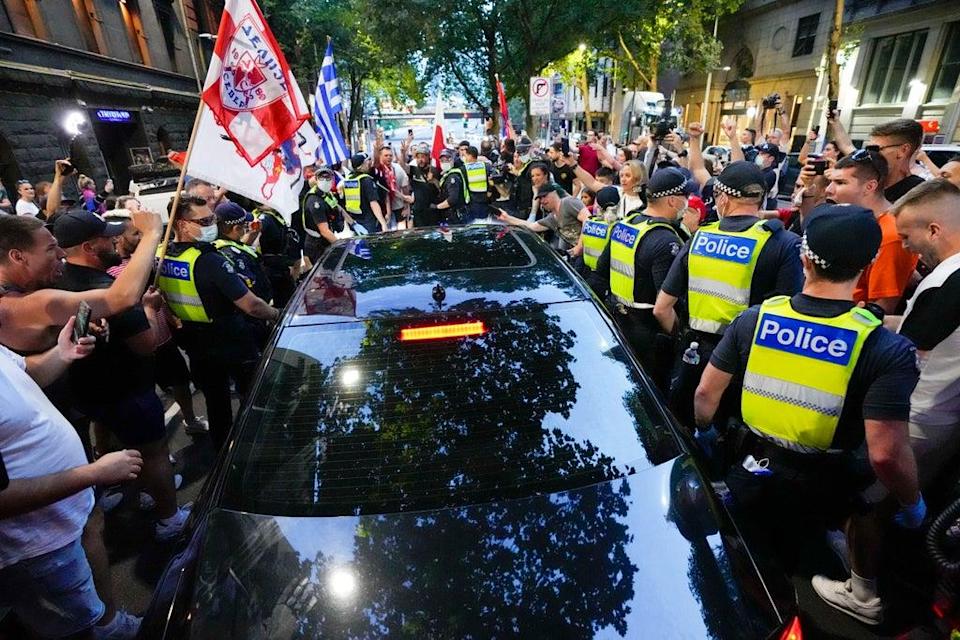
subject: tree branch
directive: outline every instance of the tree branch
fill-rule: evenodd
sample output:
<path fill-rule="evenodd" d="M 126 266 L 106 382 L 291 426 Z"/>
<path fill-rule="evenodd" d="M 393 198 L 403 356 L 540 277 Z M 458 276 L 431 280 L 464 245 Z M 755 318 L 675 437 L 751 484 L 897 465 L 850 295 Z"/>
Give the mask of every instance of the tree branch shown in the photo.
<path fill-rule="evenodd" d="M 475 94 L 466 81 L 456 64 L 449 64 L 448 68 L 462 87 L 470 100 L 475 104 L 482 109 L 487 105 Z"/>
<path fill-rule="evenodd" d="M 622 36 L 622 32 L 618 29 L 617 35 L 621 48 L 627 56 L 629 62 L 636 72 L 643 80 L 647 85 L 648 87 L 652 84 L 648 77 L 640 68 L 636 60 L 628 48 Z"/>

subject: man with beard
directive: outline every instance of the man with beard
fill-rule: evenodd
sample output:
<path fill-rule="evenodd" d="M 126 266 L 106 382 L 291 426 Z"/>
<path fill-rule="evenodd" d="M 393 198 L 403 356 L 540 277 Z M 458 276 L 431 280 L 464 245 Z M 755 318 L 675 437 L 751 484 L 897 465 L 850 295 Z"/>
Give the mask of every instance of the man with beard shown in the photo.
<path fill-rule="evenodd" d="M 440 219 L 439 215 L 435 209 L 431 209 L 430 205 L 437 202 L 439 195 L 439 187 L 435 170 L 431 167 L 430 147 L 424 143 L 417 146 L 414 153 L 414 162 L 407 166 L 414 200 L 411 206 L 414 226 L 433 226 L 439 223 Z M 402 148 L 401 157 L 405 159 L 408 146 L 413 141 L 410 136 Z"/>
<path fill-rule="evenodd" d="M 189 514 L 189 507 L 177 508 L 173 471 L 166 442 L 164 407 L 156 393 L 152 357 L 155 350 L 161 300 L 158 292 L 152 289 L 143 296 L 143 303 L 107 318 L 111 329 L 111 339 L 103 343 L 92 356 L 78 362 L 70 369 L 69 383 L 74 406 L 112 432 L 124 447 L 140 450 L 143 456 L 142 480 L 144 489 L 155 500 L 155 536 L 158 541 L 171 540 L 181 533 Z M 107 223 L 99 215 L 83 210 L 73 210 L 58 218 L 54 226 L 54 235 L 67 256 L 63 274 L 56 284 L 57 288 L 78 292 L 108 288 L 115 282 L 106 269 L 119 265 L 122 259 L 115 247 L 115 239 L 125 231 L 122 223 Z"/>

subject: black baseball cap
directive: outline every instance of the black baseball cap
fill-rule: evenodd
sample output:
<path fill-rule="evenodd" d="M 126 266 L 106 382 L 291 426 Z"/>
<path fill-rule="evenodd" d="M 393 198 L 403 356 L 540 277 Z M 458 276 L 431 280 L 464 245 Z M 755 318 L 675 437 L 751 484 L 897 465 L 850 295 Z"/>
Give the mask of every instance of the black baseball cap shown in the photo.
<path fill-rule="evenodd" d="M 647 185 L 647 191 L 649 199 L 656 199 L 673 195 L 686 195 L 686 187 L 687 179 L 680 170 L 674 168 L 658 169 L 650 179 Z"/>
<path fill-rule="evenodd" d="M 715 181 L 714 190 L 736 198 L 755 198 L 763 195 L 767 192 L 763 171 L 754 163 L 746 161 L 736 161 L 726 166 Z"/>
<path fill-rule="evenodd" d="M 814 208 L 807 218 L 801 249 L 808 258 L 825 270 L 840 269 L 859 271 L 870 265 L 876 257 L 882 240 L 882 231 L 872 211 L 855 205 L 825 203 Z"/>
<path fill-rule="evenodd" d="M 356 169 L 362 165 L 368 158 L 367 154 L 363 153 L 357 153 L 350 157 L 351 167 Z"/>
<path fill-rule="evenodd" d="M 448 158 L 452 158 L 456 155 L 453 150 L 447 148 L 443 148 L 439 153 L 439 157 L 442 158 L 446 157 Z"/>
<path fill-rule="evenodd" d="M 100 215 L 81 209 L 75 209 L 67 212 L 56 219 L 53 226 L 53 234 L 61 248 L 70 248 L 92 239 L 100 237 L 114 237 L 123 233 L 125 226 L 123 222 L 107 222 Z"/>
<path fill-rule="evenodd" d="M 238 224 L 252 222 L 254 218 L 252 214 L 236 203 L 228 201 L 220 204 L 214 209 L 219 222 L 226 224 Z"/>
<path fill-rule="evenodd" d="M 565 190 L 558 184 L 554 183 L 548 183 L 539 188 L 535 198 L 541 198 L 552 193 L 557 193 L 561 197 L 565 196 L 566 194 Z"/>
<path fill-rule="evenodd" d="M 776 158 L 779 158 L 781 154 L 780 148 L 776 145 L 771 143 L 766 142 L 756 146 L 756 150 L 760 153 L 764 153 L 772 156 Z"/>

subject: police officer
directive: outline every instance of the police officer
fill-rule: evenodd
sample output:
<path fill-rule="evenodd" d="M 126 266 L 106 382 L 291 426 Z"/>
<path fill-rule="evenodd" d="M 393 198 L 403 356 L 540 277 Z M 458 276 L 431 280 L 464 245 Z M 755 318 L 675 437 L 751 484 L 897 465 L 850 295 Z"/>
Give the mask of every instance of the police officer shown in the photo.
<path fill-rule="evenodd" d="M 513 196 L 515 204 L 521 218 L 529 217 L 533 204 L 534 194 L 534 185 L 530 174 L 534 160 L 531 156 L 532 143 L 529 138 L 523 136 L 516 145 L 517 155 L 511 170 L 515 177 L 513 185 Z"/>
<path fill-rule="evenodd" d="M 455 165 L 454 160 L 456 155 L 451 149 L 443 149 L 439 155 L 441 169 L 440 190 L 444 200 L 438 204 L 431 205 L 431 209 L 439 210 L 441 219 L 449 222 L 458 223 L 464 220 L 467 214 L 467 210 L 471 197 L 463 171 Z"/>
<path fill-rule="evenodd" d="M 307 194 L 301 213 L 305 235 L 304 253 L 311 261 L 315 262 L 325 249 L 337 240 L 335 234 L 344 230 L 344 220 L 341 208 L 333 189 L 333 171 L 328 167 L 324 167 L 316 173 L 316 183 Z"/>
<path fill-rule="evenodd" d="M 218 233 L 217 217 L 202 199 L 184 196 L 179 202 L 173 223 L 177 241 L 170 243 L 159 269 L 159 286 L 170 308 L 184 325 L 178 340 L 189 356 L 193 378 L 198 388 L 203 392 L 208 411 L 211 438 L 218 447 L 225 442 L 233 422 L 230 387 L 231 378 L 241 395 L 246 392 L 260 355 L 257 337 L 246 320 L 247 316 L 267 322 L 275 322 L 281 313 L 252 292 L 238 275 L 236 269 L 213 245 Z"/>
<path fill-rule="evenodd" d="M 342 193 L 346 210 L 355 221 L 354 230 L 360 235 L 387 231 L 388 225 L 380 204 L 378 188 L 376 182 L 370 174 L 371 162 L 366 154 L 359 153 L 352 156 L 351 161 L 352 172 L 341 184 Z"/>
<path fill-rule="evenodd" d="M 678 345 L 689 366 L 681 366 L 671 391 L 671 405 L 683 424 L 691 423 L 692 395 L 712 350 L 731 321 L 745 309 L 775 295 L 793 295 L 802 288 L 803 274 L 798 251 L 799 237 L 785 229 L 779 220 L 762 220 L 757 216 L 766 194 L 763 174 L 755 164 L 739 160 L 727 166 L 716 180 L 714 188 L 719 221 L 699 228 L 691 240 L 681 250 L 663 283 L 655 304 L 654 314 L 665 332 L 675 335 L 681 327 L 676 307 L 678 301 L 685 297 L 689 319 Z M 697 343 L 696 353 L 687 353 L 693 342 Z"/>
<path fill-rule="evenodd" d="M 699 441 L 710 451 L 717 407 L 726 389 L 739 393 L 738 412 L 744 426 L 725 475 L 734 508 L 743 513 L 744 523 L 775 544 L 785 544 L 787 557 L 797 552 L 790 535 L 807 523 L 836 525 L 850 516 L 847 541 L 852 571 L 850 579 L 840 582 L 815 575 L 812 588 L 832 606 L 868 624 L 880 623 L 883 608 L 876 584 L 880 528 L 877 521 L 899 508 L 894 521 L 908 528 L 920 527 L 925 511 L 907 431 L 911 392 L 918 379 L 915 349 L 908 340 L 887 330 L 873 312 L 855 306 L 852 295 L 859 277 L 876 256 L 883 233 L 869 209 L 825 204 L 817 207 L 806 229 L 801 249 L 805 283 L 800 295 L 773 297 L 745 311 L 731 323 L 711 357 L 696 393 L 695 410 Z M 886 489 L 897 502 L 886 515 L 871 505 L 878 488 Z M 854 452 L 863 446 L 880 484 L 863 493 L 872 478 L 868 465 L 858 465 Z"/>
<path fill-rule="evenodd" d="M 414 155 L 414 162 L 408 165 L 407 170 L 411 183 L 411 189 L 414 196 L 414 202 L 411 207 L 415 226 L 433 226 L 439 223 L 438 212 L 429 206 L 438 202 L 439 188 L 434 167 L 431 166 L 430 148 L 424 143 L 417 146 Z"/>
<path fill-rule="evenodd" d="M 283 308 L 295 291 L 295 281 L 290 269 L 299 258 L 299 240 L 292 231 L 283 217 L 270 207 L 262 207 L 254 210 L 255 218 L 260 227 L 259 244 L 263 264 L 269 279 L 272 292 L 272 304 L 278 308 Z"/>
<path fill-rule="evenodd" d="M 597 214 L 591 217 L 585 224 L 581 235 L 582 251 L 584 265 L 592 272 L 596 271 L 600 257 L 607 247 L 613 226 L 617 219 L 616 207 L 620 200 L 620 192 L 614 186 L 606 186 L 597 193 L 595 202 L 597 210 Z M 601 282 L 602 289 L 605 293 L 607 287 L 602 285 L 603 278 Z M 597 293 L 602 297 L 604 293 Z"/>
<path fill-rule="evenodd" d="M 262 264 L 260 256 L 254 248 L 242 242 L 242 238 L 249 230 L 249 225 L 254 219 L 253 215 L 234 202 L 226 201 L 217 205 L 215 212 L 218 222 L 218 237 L 213 244 L 235 269 L 237 274 L 254 294 L 264 300 L 270 300 L 272 296 L 270 281 Z"/>
<path fill-rule="evenodd" d="M 464 221 L 468 223 L 487 218 L 489 214 L 488 205 L 488 198 L 489 178 L 487 164 L 479 159 L 479 150 L 473 146 L 468 146 L 465 151 L 465 157 L 463 171 L 465 175 L 470 198 L 465 219 Z"/>
<path fill-rule="evenodd" d="M 613 226 L 610 239 L 599 258 L 596 271 L 591 279 L 591 285 L 595 292 L 605 292 L 608 288 L 613 298 L 615 316 L 633 351 L 663 393 L 667 394 L 672 357 L 672 339 L 662 331 L 652 312 L 657 294 L 682 245 L 677 226 L 678 214 L 686 208 L 685 176 L 675 169 L 662 169 L 656 172 L 648 184 L 648 206 L 644 211 L 633 213 Z"/>

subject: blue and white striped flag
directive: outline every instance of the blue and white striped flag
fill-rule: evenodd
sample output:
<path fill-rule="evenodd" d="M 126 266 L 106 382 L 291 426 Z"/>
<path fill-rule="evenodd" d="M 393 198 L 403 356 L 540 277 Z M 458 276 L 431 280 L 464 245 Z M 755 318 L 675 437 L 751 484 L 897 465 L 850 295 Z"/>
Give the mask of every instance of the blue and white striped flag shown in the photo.
<path fill-rule="evenodd" d="M 336 118 L 336 114 L 343 110 L 338 80 L 333 57 L 332 40 L 327 47 L 319 75 L 314 98 L 313 113 L 317 130 L 321 140 L 320 149 L 323 159 L 327 165 L 332 165 L 348 158 L 349 154 Z"/>

